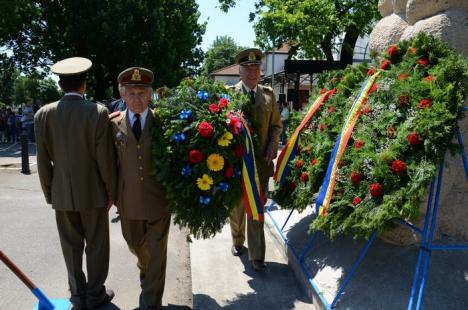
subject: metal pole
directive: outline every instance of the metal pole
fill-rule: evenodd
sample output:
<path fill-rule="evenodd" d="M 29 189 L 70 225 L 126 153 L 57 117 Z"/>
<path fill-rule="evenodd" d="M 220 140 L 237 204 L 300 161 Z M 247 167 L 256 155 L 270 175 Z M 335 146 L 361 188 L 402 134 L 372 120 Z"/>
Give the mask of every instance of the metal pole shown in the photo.
<path fill-rule="evenodd" d="M 21 150 L 22 164 L 22 168 L 21 173 L 26 174 L 30 174 L 29 159 L 28 140 L 27 134 L 26 130 L 23 129 L 21 133 Z"/>
<path fill-rule="evenodd" d="M 272 89 L 274 89 L 274 85 L 275 81 L 274 82 L 275 66 L 275 49 L 273 44 L 272 53 L 272 80 L 271 85 Z"/>

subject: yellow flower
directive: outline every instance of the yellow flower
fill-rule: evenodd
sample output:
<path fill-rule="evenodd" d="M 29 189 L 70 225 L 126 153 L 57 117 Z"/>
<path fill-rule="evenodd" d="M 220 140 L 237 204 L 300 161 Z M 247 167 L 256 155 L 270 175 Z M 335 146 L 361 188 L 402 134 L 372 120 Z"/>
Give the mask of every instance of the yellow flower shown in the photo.
<path fill-rule="evenodd" d="M 208 168 L 212 171 L 219 171 L 223 169 L 224 165 L 224 158 L 220 155 L 215 153 L 210 155 L 209 155 L 207 159 L 207 164 Z"/>
<path fill-rule="evenodd" d="M 212 184 L 213 184 L 213 179 L 209 176 L 207 174 L 203 174 L 202 178 L 197 178 L 197 185 L 199 189 L 205 191 L 210 189 Z"/>
<path fill-rule="evenodd" d="M 232 133 L 230 132 L 225 132 L 218 140 L 218 145 L 223 146 L 229 146 L 233 137 Z"/>

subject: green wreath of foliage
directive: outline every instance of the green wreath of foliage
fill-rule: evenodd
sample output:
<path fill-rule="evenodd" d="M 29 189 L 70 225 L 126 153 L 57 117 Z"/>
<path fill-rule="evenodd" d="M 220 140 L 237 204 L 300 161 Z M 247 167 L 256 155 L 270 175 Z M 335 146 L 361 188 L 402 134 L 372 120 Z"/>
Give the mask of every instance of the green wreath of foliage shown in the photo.
<path fill-rule="evenodd" d="M 468 61 L 439 40 L 425 34 L 420 34 L 412 40 L 401 42 L 391 47 L 375 61 L 374 68 L 365 64 L 354 67 L 349 67 L 342 71 L 324 74 L 319 84 L 324 90 L 336 88 L 337 92 L 329 99 L 300 136 L 300 152 L 290 165 L 291 171 L 285 184 L 276 190 L 274 197 L 282 207 L 304 210 L 317 196 L 327 169 L 330 155 L 347 113 L 365 77 L 381 67 L 385 68 L 379 76 L 357 123 L 339 166 L 332 200 L 324 216 L 316 216 L 311 225 L 311 230 L 323 230 L 332 238 L 341 233 L 348 233 L 358 237 L 368 237 L 377 229 L 382 233 L 395 218 L 415 219 L 420 203 L 433 176 L 446 151 L 453 149 L 452 139 L 457 127 L 457 121 L 464 116 L 463 103 L 467 93 Z M 302 119 L 303 114 L 294 119 Z"/>
<path fill-rule="evenodd" d="M 242 144 L 241 135 L 232 132 L 227 115 L 232 111 L 246 110 L 246 105 L 250 102 L 247 97 L 227 88 L 224 84 L 203 78 L 193 80 L 189 79 L 185 80 L 166 97 L 158 101 L 155 112 L 160 122 L 159 129 L 154 132 L 153 162 L 157 179 L 165 186 L 171 211 L 174 217 L 174 222 L 188 229 L 189 233 L 196 238 L 210 238 L 220 231 L 226 222 L 232 208 L 238 204 L 241 198 L 241 184 L 242 156 L 239 152 Z M 223 158 L 224 163 L 219 171 L 214 171 L 208 167 L 208 159 L 211 154 L 217 154 Z M 214 182 L 205 191 L 198 187 L 197 182 L 204 174 Z M 212 128 L 212 134 L 208 136 L 202 136 L 199 130 L 199 125 L 204 122 L 209 123 Z M 218 145 L 218 140 L 226 133 L 232 134 L 232 138 L 227 146 Z M 194 150 L 198 150 L 202 155 L 203 159 L 198 162 L 191 162 L 189 154 Z"/>

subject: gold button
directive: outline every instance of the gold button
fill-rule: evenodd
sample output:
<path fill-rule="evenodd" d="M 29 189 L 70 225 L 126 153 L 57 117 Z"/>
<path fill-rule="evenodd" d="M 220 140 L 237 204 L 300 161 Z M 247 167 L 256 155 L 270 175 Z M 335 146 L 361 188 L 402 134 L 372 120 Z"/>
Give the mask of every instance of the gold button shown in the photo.
<path fill-rule="evenodd" d="M 143 181 L 145 179 L 142 177 L 140 177 L 140 181 Z"/>
<path fill-rule="evenodd" d="M 139 154 L 138 159 L 141 160 L 142 158 L 141 154 L 140 156 Z"/>
<path fill-rule="evenodd" d="M 143 167 L 141 166 L 140 165 L 139 170 L 143 170 Z"/>
<path fill-rule="evenodd" d="M 137 148 L 140 149 L 141 145 L 140 147 L 140 144 L 137 144 Z"/>

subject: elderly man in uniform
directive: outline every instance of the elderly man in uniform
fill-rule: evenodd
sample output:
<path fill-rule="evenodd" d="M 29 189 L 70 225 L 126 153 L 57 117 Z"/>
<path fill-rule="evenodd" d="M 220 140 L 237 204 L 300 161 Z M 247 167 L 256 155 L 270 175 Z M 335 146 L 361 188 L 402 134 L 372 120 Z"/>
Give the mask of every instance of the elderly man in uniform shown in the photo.
<path fill-rule="evenodd" d="M 238 65 L 239 63 L 240 82 L 233 87 L 238 91 L 248 95 L 251 99 L 250 115 L 245 116 L 251 120 L 253 130 L 258 136 L 258 144 L 254 150 L 256 164 L 258 172 L 260 184 L 263 193 L 267 193 L 268 189 L 268 180 L 273 174 L 274 165 L 272 161 L 277 155 L 278 144 L 282 130 L 282 126 L 280 118 L 280 113 L 276 101 L 275 96 L 272 89 L 258 84 L 261 74 L 261 61 L 264 55 L 259 49 L 251 48 L 242 51 L 236 55 L 235 60 Z M 264 262 L 265 256 L 265 242 L 263 222 L 254 221 L 253 219 L 247 217 L 247 238 L 249 259 L 254 269 L 259 271 L 266 267 Z M 233 244 L 231 250 L 234 256 L 242 255 L 244 248 L 246 219 L 243 201 L 230 213 L 230 224 Z"/>
<path fill-rule="evenodd" d="M 124 99 L 127 104 L 127 110 L 111 114 L 112 129 L 118 157 L 118 184 L 116 205 L 121 215 L 122 232 L 131 252 L 137 257 L 137 265 L 140 271 L 140 278 L 142 290 L 140 297 L 140 309 L 161 309 L 165 280 L 168 235 L 170 222 L 170 217 L 163 188 L 154 178 L 151 156 L 152 140 L 152 130 L 156 124 L 155 116 L 148 106 L 152 95 L 153 74 L 149 69 L 133 67 L 125 70 L 119 74 L 118 81 L 124 88 Z"/>
<path fill-rule="evenodd" d="M 109 259 L 109 233 L 108 208 L 114 200 L 116 187 L 116 178 L 115 155 L 110 124 L 106 108 L 83 98 L 86 88 L 86 73 L 92 65 L 89 59 L 78 57 L 64 59 L 52 66 L 51 71 L 60 77 L 59 84 L 65 94 L 59 101 L 45 105 L 36 113 L 34 121 L 37 145 L 37 159 L 39 178 L 46 200 L 55 210 L 56 220 L 61 246 L 67 269 L 72 302 L 74 309 L 95 309 L 104 304 L 110 302 L 114 295 L 113 291 L 105 289 L 104 283 L 108 275 Z M 86 254 L 87 279 L 82 269 L 83 250 Z"/>

